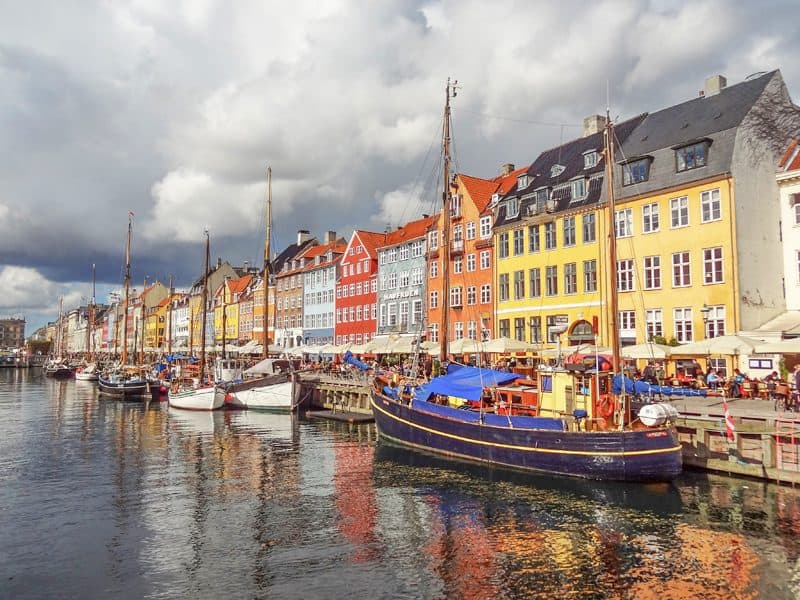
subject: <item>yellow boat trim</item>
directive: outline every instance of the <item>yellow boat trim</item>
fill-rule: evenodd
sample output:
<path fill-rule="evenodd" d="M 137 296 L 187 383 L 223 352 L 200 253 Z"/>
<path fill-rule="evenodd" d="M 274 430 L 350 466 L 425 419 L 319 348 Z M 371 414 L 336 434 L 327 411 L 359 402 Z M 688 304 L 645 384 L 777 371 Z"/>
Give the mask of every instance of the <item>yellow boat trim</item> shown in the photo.
<path fill-rule="evenodd" d="M 493 447 L 542 453 L 557 454 L 564 454 L 584 456 L 634 456 L 654 454 L 674 452 L 681 452 L 682 448 L 680 445 L 669 448 L 623 452 L 595 452 L 571 450 L 564 450 L 512 445 L 471 439 L 422 426 L 411 422 L 396 416 L 386 411 L 376 403 L 373 395 L 371 393 L 370 398 L 370 402 L 372 406 L 390 418 L 403 423 L 411 427 L 452 439 L 464 442 Z"/>

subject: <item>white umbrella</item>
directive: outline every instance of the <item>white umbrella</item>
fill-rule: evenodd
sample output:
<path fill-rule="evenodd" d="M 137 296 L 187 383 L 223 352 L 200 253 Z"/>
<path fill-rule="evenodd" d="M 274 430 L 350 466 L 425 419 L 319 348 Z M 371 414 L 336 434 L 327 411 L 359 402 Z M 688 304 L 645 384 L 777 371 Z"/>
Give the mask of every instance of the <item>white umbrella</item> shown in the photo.
<path fill-rule="evenodd" d="M 800 338 L 791 338 L 773 342 L 765 342 L 759 345 L 755 349 L 757 353 L 770 353 L 793 354 L 800 354 Z"/>
<path fill-rule="evenodd" d="M 673 347 L 661 344 L 651 342 L 622 347 L 621 355 L 623 358 L 634 359 L 663 359 L 669 357 L 674 349 Z"/>
<path fill-rule="evenodd" d="M 763 344 L 762 340 L 736 335 L 726 335 L 707 339 L 675 347 L 672 350 L 672 356 L 697 356 L 751 354 L 756 352 L 756 347 Z"/>
<path fill-rule="evenodd" d="M 474 354 L 482 352 L 480 344 L 474 340 L 466 338 L 460 338 L 449 343 L 448 352 L 454 354 Z"/>
<path fill-rule="evenodd" d="M 535 346 L 526 342 L 506 337 L 500 337 L 481 344 L 482 351 L 489 353 L 499 353 L 522 352 L 532 351 L 536 348 Z"/>
<path fill-rule="evenodd" d="M 354 344 L 350 346 L 349 350 L 354 354 L 362 354 L 366 352 L 365 348 L 366 348 L 367 344 Z"/>

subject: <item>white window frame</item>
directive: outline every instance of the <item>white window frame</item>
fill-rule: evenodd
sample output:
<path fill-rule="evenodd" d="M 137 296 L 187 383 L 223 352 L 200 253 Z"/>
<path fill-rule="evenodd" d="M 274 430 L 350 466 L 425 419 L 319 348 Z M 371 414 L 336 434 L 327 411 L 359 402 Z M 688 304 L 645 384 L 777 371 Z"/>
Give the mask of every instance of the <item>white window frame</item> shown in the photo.
<path fill-rule="evenodd" d="M 687 287 L 691 286 L 691 257 L 689 251 L 680 251 L 672 254 L 671 265 L 672 263 L 672 288 L 678 288 Z"/>
<path fill-rule="evenodd" d="M 703 281 L 704 285 L 711 285 L 724 283 L 724 260 L 722 247 L 703 248 Z"/>
<path fill-rule="evenodd" d="M 633 259 L 621 259 L 617 261 L 617 290 L 620 292 L 624 292 L 635 291 L 635 268 Z"/>
<path fill-rule="evenodd" d="M 673 315 L 675 338 L 679 343 L 687 343 L 693 341 L 693 312 L 691 307 L 673 308 Z"/>
<path fill-rule="evenodd" d="M 706 223 L 718 221 L 722 221 L 722 209 L 720 188 L 712 189 L 701 192 L 701 222 Z"/>
<path fill-rule="evenodd" d="M 659 202 L 644 205 L 642 208 L 642 230 L 643 234 L 654 233 L 660 231 L 660 219 Z"/>
<path fill-rule="evenodd" d="M 662 276 L 660 258 L 659 254 L 652 256 L 647 256 L 643 258 L 643 264 L 644 282 L 643 286 L 645 290 L 654 290 L 662 288 Z"/>
<path fill-rule="evenodd" d="M 615 230 L 617 238 L 633 237 L 633 213 L 631 208 L 616 210 L 615 217 Z"/>
<path fill-rule="evenodd" d="M 690 225 L 689 212 L 689 203 L 688 196 L 682 196 L 680 197 L 670 199 L 670 228 L 675 229 L 687 227 Z"/>

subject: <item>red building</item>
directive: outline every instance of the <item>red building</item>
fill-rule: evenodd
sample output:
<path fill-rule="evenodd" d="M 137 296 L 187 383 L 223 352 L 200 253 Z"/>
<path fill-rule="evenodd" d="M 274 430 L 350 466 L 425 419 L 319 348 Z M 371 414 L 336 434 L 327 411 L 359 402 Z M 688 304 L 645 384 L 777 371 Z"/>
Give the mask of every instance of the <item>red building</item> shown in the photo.
<path fill-rule="evenodd" d="M 366 343 L 374 337 L 376 329 L 377 276 L 378 260 L 376 248 L 382 245 L 386 238 L 386 234 L 359 230 L 355 230 L 351 237 L 341 261 L 340 277 L 336 285 L 335 336 L 336 344 L 352 342 L 358 344 Z"/>

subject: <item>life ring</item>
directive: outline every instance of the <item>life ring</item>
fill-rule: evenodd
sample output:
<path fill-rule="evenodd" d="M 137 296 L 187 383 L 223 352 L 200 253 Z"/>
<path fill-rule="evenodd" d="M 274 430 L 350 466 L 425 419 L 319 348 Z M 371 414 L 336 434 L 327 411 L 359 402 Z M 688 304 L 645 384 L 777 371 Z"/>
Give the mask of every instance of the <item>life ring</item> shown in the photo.
<path fill-rule="evenodd" d="M 611 417 L 614 411 L 614 404 L 611 400 L 610 396 L 606 394 L 600 396 L 600 400 L 598 406 L 598 411 L 599 415 L 605 418 Z"/>

